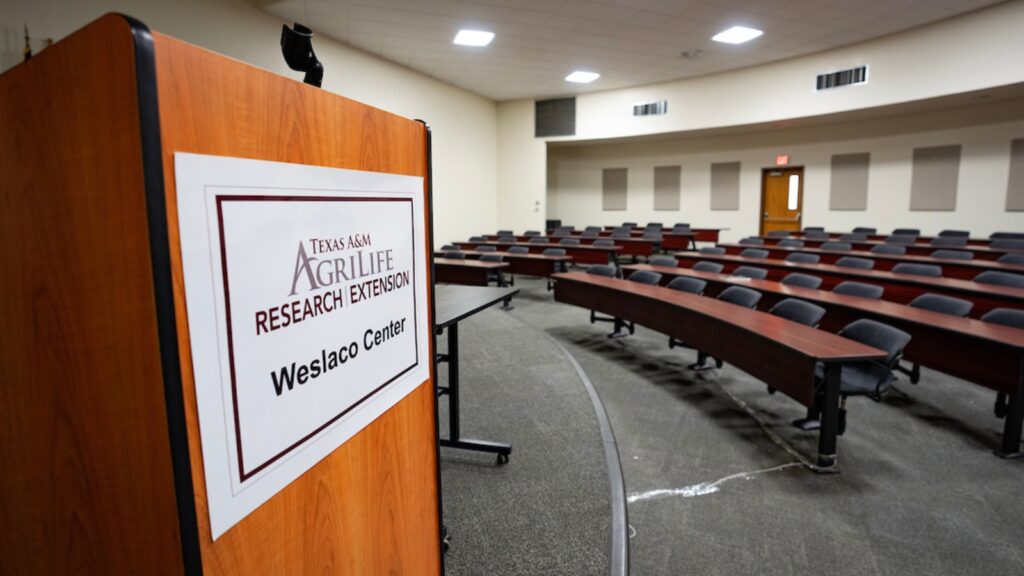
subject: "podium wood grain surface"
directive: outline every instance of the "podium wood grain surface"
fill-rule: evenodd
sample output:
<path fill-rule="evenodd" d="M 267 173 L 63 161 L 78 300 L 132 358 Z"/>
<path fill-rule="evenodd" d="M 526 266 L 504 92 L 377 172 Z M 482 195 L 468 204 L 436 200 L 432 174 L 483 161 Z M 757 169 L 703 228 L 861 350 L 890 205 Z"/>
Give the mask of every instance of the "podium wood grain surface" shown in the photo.
<path fill-rule="evenodd" d="M 157 103 L 176 334 L 187 440 L 197 533 L 179 521 L 172 461 L 174 417 L 167 412 L 154 281 L 146 198 L 142 113 L 155 102 L 139 95 L 134 34 L 126 18 L 108 14 L 0 77 L 0 171 L 8 181 L 0 195 L 0 256 L 6 289 L 0 304 L 0 415 L 4 427 L 0 442 L 5 471 L 0 477 L 0 510 L 5 534 L 0 537 L 0 573 L 179 574 L 186 571 L 182 549 L 197 540 L 203 574 L 438 574 L 441 568 L 433 374 L 410 395 L 213 542 L 210 535 L 177 222 L 173 153 L 178 151 L 422 176 L 427 176 L 427 131 L 423 125 L 154 33 Z"/>

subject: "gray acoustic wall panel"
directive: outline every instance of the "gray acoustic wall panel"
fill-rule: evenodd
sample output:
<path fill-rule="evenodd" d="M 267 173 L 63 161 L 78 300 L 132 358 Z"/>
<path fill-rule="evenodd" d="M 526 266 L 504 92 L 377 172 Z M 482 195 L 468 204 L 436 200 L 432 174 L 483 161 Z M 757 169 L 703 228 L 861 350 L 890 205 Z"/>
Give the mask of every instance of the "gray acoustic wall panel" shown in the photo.
<path fill-rule="evenodd" d="M 910 207 L 911 211 L 953 211 L 956 207 L 957 187 L 961 150 L 959 145 L 915 149 L 913 155 L 912 181 Z"/>
<path fill-rule="evenodd" d="M 1011 142 L 1010 174 L 1009 174 L 1006 207 L 1006 211 L 1024 211 L 1024 139 L 1018 139 Z"/>
<path fill-rule="evenodd" d="M 855 153 L 851 154 L 832 155 L 831 163 L 830 211 L 863 211 L 867 209 L 868 176 L 870 153 Z"/>
<path fill-rule="evenodd" d="M 680 198 L 681 166 L 661 166 L 654 168 L 654 210 L 659 211 L 678 211 L 680 208 Z"/>
<path fill-rule="evenodd" d="M 602 176 L 602 209 L 606 211 L 619 210 L 626 210 L 627 206 L 627 182 L 628 172 L 626 168 L 615 168 L 613 169 L 604 169 Z"/>
<path fill-rule="evenodd" d="M 711 168 L 711 187 L 710 210 L 739 210 L 739 192 L 740 162 L 730 162 L 728 163 L 712 163 Z"/>
<path fill-rule="evenodd" d="M 574 135 L 576 122 L 576 102 L 575 97 L 535 101 L 535 137 L 558 136 Z"/>

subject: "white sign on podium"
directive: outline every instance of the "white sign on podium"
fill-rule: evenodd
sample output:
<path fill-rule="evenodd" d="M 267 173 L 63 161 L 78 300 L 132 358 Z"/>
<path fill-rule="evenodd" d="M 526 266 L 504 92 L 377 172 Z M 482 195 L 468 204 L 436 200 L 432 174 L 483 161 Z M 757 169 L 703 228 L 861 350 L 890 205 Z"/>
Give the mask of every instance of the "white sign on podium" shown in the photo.
<path fill-rule="evenodd" d="M 176 153 L 175 172 L 188 319 L 211 527 L 215 539 L 398 402 L 428 377 L 430 360 L 424 233 L 423 178 L 416 177 L 182 153 Z"/>

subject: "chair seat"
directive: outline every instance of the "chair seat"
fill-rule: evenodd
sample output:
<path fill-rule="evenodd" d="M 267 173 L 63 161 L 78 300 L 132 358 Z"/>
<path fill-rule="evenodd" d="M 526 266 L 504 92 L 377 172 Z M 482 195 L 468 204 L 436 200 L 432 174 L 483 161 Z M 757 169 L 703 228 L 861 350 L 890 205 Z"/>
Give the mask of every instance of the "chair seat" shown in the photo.
<path fill-rule="evenodd" d="M 876 399 L 882 394 L 886 393 L 891 387 L 893 379 L 892 373 L 886 368 L 878 363 L 868 362 L 860 362 L 843 365 L 840 381 L 840 395 L 845 396 L 868 396 Z M 820 363 L 815 367 L 815 377 L 819 380 L 824 380 L 824 365 Z"/>

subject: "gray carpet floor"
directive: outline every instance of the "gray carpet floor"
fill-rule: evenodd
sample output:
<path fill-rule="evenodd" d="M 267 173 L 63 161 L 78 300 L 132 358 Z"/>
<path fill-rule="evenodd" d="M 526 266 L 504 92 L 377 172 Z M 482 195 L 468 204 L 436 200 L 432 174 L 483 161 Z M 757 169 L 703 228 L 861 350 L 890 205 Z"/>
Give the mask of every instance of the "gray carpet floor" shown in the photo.
<path fill-rule="evenodd" d="M 555 303 L 541 281 L 518 278 L 521 292 L 512 311 L 489 310 L 466 323 L 462 333 L 467 432 L 489 439 L 514 442 L 511 464 L 497 468 L 489 457 L 442 451 L 445 516 L 455 538 L 448 559 L 448 574 L 601 574 L 607 571 L 609 537 L 607 479 L 596 422 L 581 383 L 563 357 L 538 331 L 558 339 L 579 361 L 600 394 L 615 430 L 628 491 L 632 575 L 722 574 L 935 574 L 1024 575 L 1024 461 L 1003 461 L 993 455 L 1003 423 L 992 415 L 994 392 L 926 369 L 917 387 L 902 379 L 882 404 L 851 398 L 848 428 L 838 445 L 840 475 L 818 475 L 799 465 L 797 455 L 814 456 L 818 435 L 793 429 L 788 422 L 803 415 L 803 407 L 783 395 L 767 395 L 764 385 L 732 366 L 695 375 L 684 367 L 696 359 L 693 350 L 667 349 L 665 336 L 640 328 L 629 339 L 607 340 L 608 324 L 589 325 L 587 311 Z"/>

